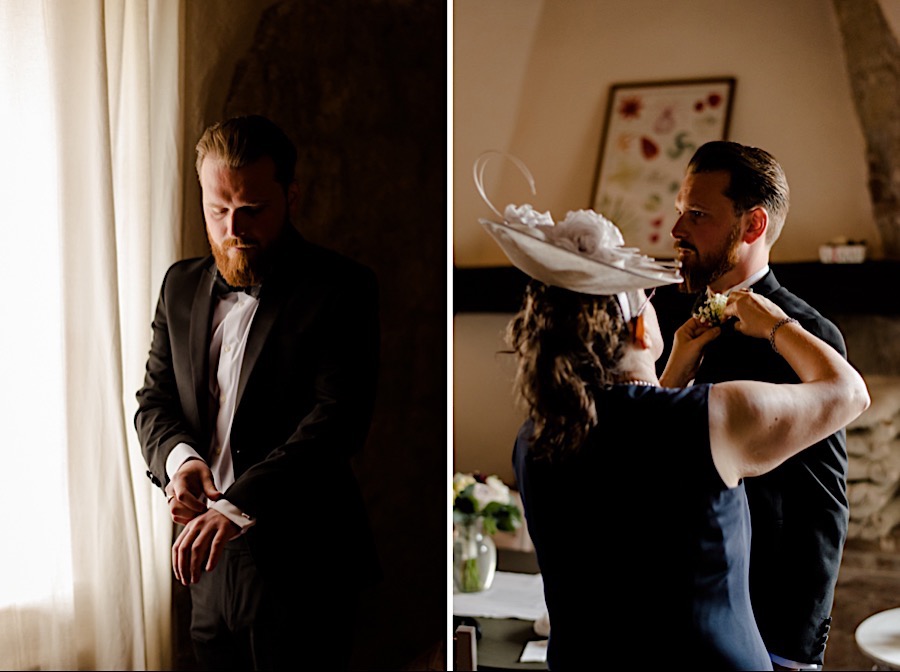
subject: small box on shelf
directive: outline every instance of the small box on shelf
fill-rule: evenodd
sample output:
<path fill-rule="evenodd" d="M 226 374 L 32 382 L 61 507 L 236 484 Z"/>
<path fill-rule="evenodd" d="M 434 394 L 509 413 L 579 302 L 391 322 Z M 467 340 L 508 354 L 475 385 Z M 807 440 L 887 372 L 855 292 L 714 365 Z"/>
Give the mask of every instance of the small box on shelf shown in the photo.
<path fill-rule="evenodd" d="M 831 240 L 827 243 L 820 246 L 819 251 L 819 255 L 821 263 L 843 263 L 858 264 L 864 262 L 866 257 L 867 247 L 865 241 L 856 241 L 844 238 L 839 238 Z"/>

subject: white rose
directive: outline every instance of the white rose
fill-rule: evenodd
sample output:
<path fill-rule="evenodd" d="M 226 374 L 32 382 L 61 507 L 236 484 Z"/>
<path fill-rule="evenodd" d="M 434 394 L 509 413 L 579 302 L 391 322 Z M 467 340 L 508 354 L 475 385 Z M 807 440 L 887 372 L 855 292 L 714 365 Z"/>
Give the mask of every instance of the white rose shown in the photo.
<path fill-rule="evenodd" d="M 497 475 L 491 475 L 486 478 L 486 482 L 498 495 L 504 499 L 497 500 L 503 503 L 510 501 L 510 490 Z"/>
<path fill-rule="evenodd" d="M 547 231 L 548 239 L 562 247 L 589 256 L 606 256 L 603 251 L 616 247 L 620 247 L 625 243 L 620 230 L 613 223 L 601 215 L 592 210 L 568 211 L 565 219 L 552 230 Z"/>
<path fill-rule="evenodd" d="M 479 511 L 483 510 L 486 506 L 492 502 L 497 502 L 501 504 L 507 504 L 509 500 L 508 488 L 506 493 L 486 483 L 476 483 L 473 490 L 473 495 L 477 503 Z"/>

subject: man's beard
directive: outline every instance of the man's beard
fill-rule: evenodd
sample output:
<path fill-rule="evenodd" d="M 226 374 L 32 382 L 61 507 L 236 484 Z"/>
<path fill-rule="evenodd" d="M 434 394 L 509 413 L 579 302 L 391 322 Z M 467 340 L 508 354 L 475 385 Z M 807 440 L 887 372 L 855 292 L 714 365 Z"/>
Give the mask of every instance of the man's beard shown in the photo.
<path fill-rule="evenodd" d="M 696 249 L 691 248 L 694 253 L 682 260 L 681 272 L 685 281 L 679 285 L 679 290 L 684 293 L 694 293 L 702 291 L 712 283 L 733 269 L 739 261 L 738 254 L 740 230 L 740 220 L 737 220 L 731 230 L 728 238 L 721 249 L 702 258 L 696 253 Z"/>
<path fill-rule="evenodd" d="M 266 250 L 258 246 L 251 250 L 237 250 L 235 254 L 229 255 L 228 250 L 237 246 L 257 242 L 248 239 L 234 238 L 225 240 L 221 245 L 217 245 L 208 234 L 208 239 L 218 270 L 228 284 L 235 287 L 245 287 L 259 284 L 262 280 L 269 256 Z"/>

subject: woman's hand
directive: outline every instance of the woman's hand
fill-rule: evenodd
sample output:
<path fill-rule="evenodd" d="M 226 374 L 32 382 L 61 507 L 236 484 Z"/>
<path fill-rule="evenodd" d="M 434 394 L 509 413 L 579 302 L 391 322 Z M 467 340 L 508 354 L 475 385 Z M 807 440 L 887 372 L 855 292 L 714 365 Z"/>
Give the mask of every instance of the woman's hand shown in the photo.
<path fill-rule="evenodd" d="M 736 486 L 740 478 L 757 476 L 773 469 L 790 457 L 849 424 L 868 407 L 870 400 L 865 382 L 859 373 L 839 351 L 792 320 L 779 330 L 778 353 L 793 370 L 801 384 L 779 384 L 748 380 L 735 380 L 713 384 L 709 396 L 709 431 L 713 460 L 724 482 L 731 487 Z M 784 311 L 767 298 L 747 291 L 735 291 L 730 295 L 725 310 L 726 316 L 733 318 L 735 331 L 756 338 L 773 338 L 773 327 L 787 317 Z"/>
<path fill-rule="evenodd" d="M 724 312 L 726 318 L 735 318 L 733 325 L 736 331 L 745 335 L 758 338 L 769 338 L 773 326 L 781 319 L 788 316 L 781 308 L 765 297 L 746 290 L 736 290 L 730 294 Z"/>
<path fill-rule="evenodd" d="M 705 347 L 721 333 L 721 328 L 717 326 L 712 326 L 692 316 L 675 332 L 672 349 L 664 371 L 660 379 L 660 384 L 664 387 L 684 387 L 693 379 L 702 360 L 702 354 Z"/>

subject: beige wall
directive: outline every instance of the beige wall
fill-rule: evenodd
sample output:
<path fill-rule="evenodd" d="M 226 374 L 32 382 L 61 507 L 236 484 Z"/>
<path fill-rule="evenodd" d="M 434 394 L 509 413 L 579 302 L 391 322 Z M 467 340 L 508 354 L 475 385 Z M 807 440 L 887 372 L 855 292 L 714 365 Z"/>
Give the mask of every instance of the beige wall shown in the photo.
<path fill-rule="evenodd" d="M 459 314 L 454 317 L 454 373 L 453 404 L 454 426 L 454 462 L 457 470 L 468 472 L 477 471 L 487 474 L 496 474 L 509 484 L 514 482 L 511 461 L 512 449 L 517 430 L 525 415 L 513 404 L 511 392 L 515 371 L 515 364 L 511 355 L 500 353 L 507 347 L 502 336 L 511 315 L 496 313 L 482 314 Z"/>
<path fill-rule="evenodd" d="M 864 141 L 850 96 L 840 34 L 830 0 L 679 0 L 455 0 L 453 7 L 453 216 L 454 263 L 462 267 L 508 265 L 500 250 L 477 225 L 477 219 L 492 214 L 474 190 L 471 162 L 484 150 L 500 149 L 521 157 L 534 173 L 538 194 L 532 197 L 515 168 L 504 162 L 489 163 L 485 182 L 490 199 L 500 208 L 511 202 L 529 202 L 556 215 L 589 205 L 609 85 L 614 83 L 730 75 L 737 81 L 729 138 L 768 149 L 783 163 L 791 186 L 792 206 L 785 230 L 772 255 L 774 261 L 806 261 L 818 259 L 818 245 L 837 235 L 868 240 L 873 257 L 881 254 L 867 190 Z M 496 473 L 512 484 L 511 447 L 523 414 L 512 404 L 512 363 L 494 353 L 503 347 L 501 333 L 510 315 L 459 314 L 454 317 L 454 468 Z M 900 23 L 900 0 L 882 0 L 886 16 L 896 31 Z"/>
<path fill-rule="evenodd" d="M 729 139 L 767 148 L 783 163 L 791 186 L 792 206 L 784 232 L 771 254 L 774 261 L 817 260 L 819 245 L 836 236 L 867 239 L 873 257 L 881 254 L 867 190 L 864 141 L 853 106 L 844 62 L 840 33 L 830 0 L 679 0 L 456 0 L 454 4 L 453 115 L 453 218 L 455 263 L 460 266 L 505 265 L 503 255 L 477 224 L 477 219 L 491 214 L 472 186 L 472 162 L 481 151 L 500 148 L 522 158 L 534 173 L 538 195 L 528 195 L 525 183 L 510 163 L 492 162 L 485 177 L 488 194 L 500 209 L 508 202 L 528 202 L 561 218 L 568 209 L 589 207 L 608 89 L 612 83 L 731 75 L 737 80 Z M 897 0 L 884 0 L 889 20 L 900 20 Z"/>

